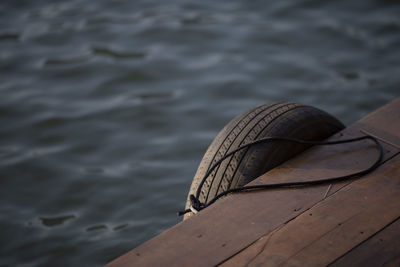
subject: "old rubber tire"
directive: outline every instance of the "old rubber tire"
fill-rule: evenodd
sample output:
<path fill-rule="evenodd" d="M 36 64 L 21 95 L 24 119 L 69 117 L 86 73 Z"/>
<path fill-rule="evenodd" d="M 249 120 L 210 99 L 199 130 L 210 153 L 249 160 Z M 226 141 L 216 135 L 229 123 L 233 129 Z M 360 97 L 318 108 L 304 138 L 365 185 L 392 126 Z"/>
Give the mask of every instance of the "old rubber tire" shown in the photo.
<path fill-rule="evenodd" d="M 238 116 L 228 123 L 219 133 L 207 150 L 198 168 L 191 185 L 189 194 L 195 194 L 198 186 L 210 166 L 226 154 L 236 148 L 253 140 L 268 136 L 283 137 L 289 137 L 307 140 L 323 140 L 344 128 L 343 124 L 335 118 L 325 112 L 313 107 L 292 103 L 281 103 L 267 104 L 254 108 Z M 260 144 L 244 149 L 223 161 L 211 174 L 203 185 L 199 199 L 202 202 L 208 201 L 219 193 L 231 188 L 245 185 L 262 174 L 291 158 L 308 148 L 308 146 L 284 141 L 276 141 L 278 142 Z M 189 197 L 185 208 L 190 206 Z M 185 215 L 186 219 L 190 214 Z"/>

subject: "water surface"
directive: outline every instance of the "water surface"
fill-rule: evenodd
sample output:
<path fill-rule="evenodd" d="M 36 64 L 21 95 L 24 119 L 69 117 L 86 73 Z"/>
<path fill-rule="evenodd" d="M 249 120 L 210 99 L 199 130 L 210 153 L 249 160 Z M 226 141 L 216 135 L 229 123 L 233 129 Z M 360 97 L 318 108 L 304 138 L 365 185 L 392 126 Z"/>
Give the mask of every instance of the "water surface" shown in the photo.
<path fill-rule="evenodd" d="M 195 170 L 208 145 L 223 126 L 236 115 L 264 102 L 293 101 L 319 107 L 348 124 L 399 96 L 400 72 L 400 6 L 398 1 L 237 1 L 196 1 L 180 0 L 162 1 L 118 0 L 24 1 L 0 2 L 0 241 L 0 265 L 30 264 L 34 266 L 90 266 L 103 264 L 131 249 L 178 222 L 176 211 L 182 208 Z"/>

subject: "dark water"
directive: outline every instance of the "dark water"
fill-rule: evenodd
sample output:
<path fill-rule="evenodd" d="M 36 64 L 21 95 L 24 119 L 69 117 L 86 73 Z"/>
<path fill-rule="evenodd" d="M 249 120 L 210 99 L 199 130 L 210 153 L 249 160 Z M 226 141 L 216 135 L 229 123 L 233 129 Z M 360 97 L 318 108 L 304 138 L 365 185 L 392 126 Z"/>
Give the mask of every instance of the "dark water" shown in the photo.
<path fill-rule="evenodd" d="M 30 264 L 34 266 L 87 266 L 104 264 L 178 222 L 175 212 L 183 207 L 193 174 L 207 146 L 222 127 L 235 115 L 262 103 L 289 100 L 316 106 L 329 112 L 348 124 L 400 95 L 400 1 L 248 1 L 198 1 L 176 0 L 169 1 L 85 0 L 64 1 L 42 0 L 38 1 L 2 0 L 0 7 L 0 265 Z"/>

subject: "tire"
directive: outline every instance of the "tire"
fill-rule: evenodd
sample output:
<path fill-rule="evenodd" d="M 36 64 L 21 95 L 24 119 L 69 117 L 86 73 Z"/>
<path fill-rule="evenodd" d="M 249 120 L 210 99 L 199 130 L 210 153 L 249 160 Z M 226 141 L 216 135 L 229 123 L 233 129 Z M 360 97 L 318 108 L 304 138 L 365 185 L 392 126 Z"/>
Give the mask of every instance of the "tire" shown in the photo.
<path fill-rule="evenodd" d="M 186 204 L 187 209 L 190 205 L 189 196 L 196 193 L 199 184 L 210 167 L 227 153 L 253 140 L 269 136 L 280 137 L 289 137 L 307 140 L 323 140 L 344 128 L 343 124 L 335 118 L 325 112 L 313 107 L 292 103 L 285 102 L 281 103 L 266 104 L 252 109 L 236 117 L 224 127 L 210 145 L 200 163 L 191 185 Z M 261 143 L 239 151 L 225 160 L 212 172 L 203 185 L 199 198 L 202 203 L 210 200 L 218 194 L 228 189 L 235 188 L 246 184 L 273 168 L 293 157 L 308 148 L 310 146 L 284 141 L 279 141 L 270 143 Z M 188 218 L 191 214 L 186 214 L 184 219 Z"/>

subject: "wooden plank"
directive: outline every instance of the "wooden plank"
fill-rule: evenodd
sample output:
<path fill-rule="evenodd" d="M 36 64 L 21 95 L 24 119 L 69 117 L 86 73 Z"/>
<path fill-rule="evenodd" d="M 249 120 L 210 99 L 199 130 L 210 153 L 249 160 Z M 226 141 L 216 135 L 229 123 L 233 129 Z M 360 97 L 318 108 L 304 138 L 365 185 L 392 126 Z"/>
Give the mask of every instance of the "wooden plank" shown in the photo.
<path fill-rule="evenodd" d="M 225 262 L 224 266 L 235 266 L 239 265 L 254 266 L 261 264 L 269 266 L 325 266 L 334 261 L 400 217 L 400 155 L 381 167 L 379 174 L 375 173 L 366 179 L 357 180 L 318 204 L 275 231 L 266 235 L 252 246 L 236 256 Z M 400 246 L 394 249 L 400 254 Z"/>
<path fill-rule="evenodd" d="M 396 267 L 400 266 L 400 256 L 397 256 L 397 257 L 390 260 L 382 265 L 384 267 Z"/>
<path fill-rule="evenodd" d="M 232 256 L 261 236 L 271 231 L 280 225 L 292 219 L 323 199 L 327 186 L 320 186 L 300 189 L 282 189 L 267 192 L 263 191 L 231 195 L 222 199 L 198 214 L 179 224 L 113 262 L 109 266 L 128 266 L 132 264 L 143 266 L 156 266 L 161 263 L 168 266 L 191 265 L 195 262 L 197 266 L 207 266 L 217 264 Z M 376 151 L 370 147 L 358 150 L 359 154 L 354 154 L 352 159 L 345 160 L 342 165 L 348 168 L 355 159 L 366 156 L 372 158 L 376 156 Z M 319 167 L 319 177 L 325 177 L 324 170 L 330 170 L 328 166 Z M 289 177 L 298 177 L 288 167 Z M 350 172 L 343 167 L 342 174 Z M 337 162 L 334 158 L 335 166 L 336 169 Z M 282 178 L 286 178 L 283 173 Z"/>
<path fill-rule="evenodd" d="M 323 201 L 328 185 L 298 189 L 283 189 L 236 194 L 225 197 L 198 214 L 179 224 L 110 263 L 109 266 L 130 266 L 134 265 L 147 266 L 174 266 L 189 265 L 204 266 L 215 265 L 222 262 L 250 246 L 262 236 L 266 236 L 272 231 L 285 224 L 322 201 Z M 301 180 L 314 179 L 346 174 L 365 167 L 373 161 L 376 156 L 376 150 L 370 145 L 363 142 L 340 146 L 318 147 L 311 149 L 294 159 L 254 181 L 254 183 L 268 183 L 276 181 Z M 386 113 L 386 107 L 382 116 L 379 111 L 373 115 L 382 118 L 371 120 L 364 124 L 377 129 L 382 121 L 391 125 L 390 127 L 400 129 L 399 120 L 392 120 Z M 355 126 L 343 131 L 343 135 L 339 134 L 331 139 L 337 139 L 360 135 L 360 126 Z M 385 145 L 385 161 L 391 158 L 399 152 L 396 147 Z M 333 185 L 329 195 L 334 196 L 335 192 L 345 187 L 347 183 Z M 377 175 L 384 170 L 380 168 L 370 175 Z M 395 136 L 392 130 L 389 135 Z M 396 102 L 397 107 L 400 102 Z"/>
<path fill-rule="evenodd" d="M 340 258 L 331 264 L 332 267 L 347 266 L 381 266 L 398 263 L 396 266 L 400 266 L 400 219 L 397 219 L 396 221 L 390 224 L 365 242 L 362 243 Z"/>
<path fill-rule="evenodd" d="M 400 98 L 397 98 L 388 104 L 369 114 L 361 119 L 358 123 L 366 126 L 367 127 L 372 127 L 372 131 L 374 131 L 380 136 L 385 138 L 389 140 L 392 138 L 394 138 L 393 142 L 400 146 L 399 124 L 400 120 Z M 353 125 L 357 127 L 363 128 L 361 125 Z"/>

